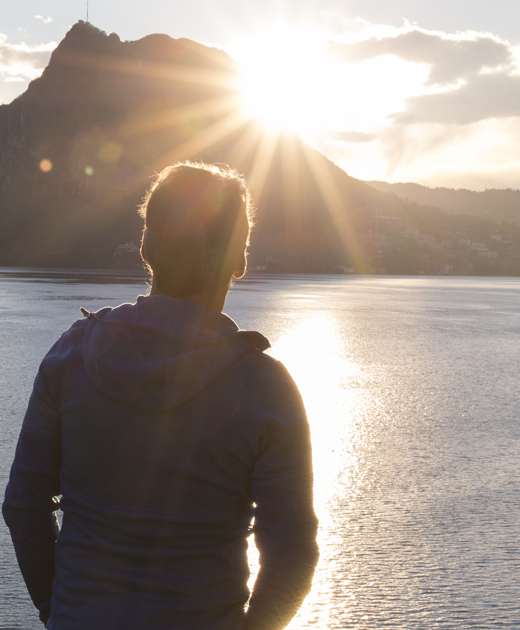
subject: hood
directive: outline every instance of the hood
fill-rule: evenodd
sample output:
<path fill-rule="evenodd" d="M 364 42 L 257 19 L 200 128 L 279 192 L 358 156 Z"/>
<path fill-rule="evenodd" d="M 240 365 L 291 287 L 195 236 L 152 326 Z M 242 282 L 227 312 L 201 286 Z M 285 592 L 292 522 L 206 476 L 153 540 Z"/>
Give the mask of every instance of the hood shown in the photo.
<path fill-rule="evenodd" d="M 89 379 L 102 394 L 126 406 L 153 411 L 173 408 L 189 400 L 204 390 L 242 355 L 253 347 L 262 352 L 270 347 L 269 341 L 257 331 L 240 331 L 234 321 L 223 313 L 212 311 L 192 302 L 157 295 L 138 298 L 136 304 L 124 304 L 116 308 L 105 308 L 95 313 L 83 312 L 89 316 L 83 344 L 83 360 Z"/>

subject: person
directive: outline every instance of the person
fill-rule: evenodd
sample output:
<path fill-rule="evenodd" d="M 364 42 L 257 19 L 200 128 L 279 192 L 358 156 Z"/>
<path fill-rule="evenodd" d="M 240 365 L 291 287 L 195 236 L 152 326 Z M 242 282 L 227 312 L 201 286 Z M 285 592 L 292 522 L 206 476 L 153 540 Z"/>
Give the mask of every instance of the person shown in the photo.
<path fill-rule="evenodd" d="M 161 172 L 151 186 L 140 209 L 145 221 L 141 253 L 152 274 L 150 295 L 138 297 L 136 303 L 104 308 L 75 322 L 61 337 L 41 362 L 20 435 L 2 508 L 30 596 L 48 630 L 240 630 L 279 630 L 287 625 L 309 591 L 318 556 L 316 516 L 313 511 L 311 449 L 308 424 L 299 390 L 283 365 L 264 352 L 270 344 L 259 332 L 241 330 L 222 310 L 232 279 L 244 275 L 251 223 L 251 200 L 244 181 L 234 170 L 215 165 L 177 163 Z M 247 540 L 252 528 L 261 564 L 251 596 L 248 587 Z M 61 532 L 56 515 L 58 504 L 63 513 Z"/>

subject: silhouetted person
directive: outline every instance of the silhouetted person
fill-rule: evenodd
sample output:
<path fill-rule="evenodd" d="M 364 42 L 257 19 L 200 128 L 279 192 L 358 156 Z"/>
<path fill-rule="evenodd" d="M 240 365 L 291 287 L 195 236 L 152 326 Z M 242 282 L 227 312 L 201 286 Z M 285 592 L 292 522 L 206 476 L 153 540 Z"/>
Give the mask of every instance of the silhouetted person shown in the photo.
<path fill-rule="evenodd" d="M 312 504 L 312 469 L 308 424 L 299 392 L 283 365 L 262 352 L 270 345 L 260 333 L 241 330 L 221 311 L 232 279 L 244 275 L 251 220 L 250 197 L 243 180 L 233 171 L 215 166 L 185 163 L 166 168 L 152 184 L 141 209 L 146 222 L 141 251 L 153 274 L 150 295 L 116 308 L 104 308 L 76 322 L 61 337 L 42 361 L 21 431 L 2 511 L 12 534 L 18 561 L 30 594 L 49 630 L 271 630 L 283 628 L 292 618 L 310 588 L 317 557 L 316 522 Z M 260 571 L 246 612 L 248 589 L 247 539 L 254 514 L 254 537 L 260 553 Z M 63 526 L 60 533 L 56 517 L 57 495 L 62 495 Z"/>

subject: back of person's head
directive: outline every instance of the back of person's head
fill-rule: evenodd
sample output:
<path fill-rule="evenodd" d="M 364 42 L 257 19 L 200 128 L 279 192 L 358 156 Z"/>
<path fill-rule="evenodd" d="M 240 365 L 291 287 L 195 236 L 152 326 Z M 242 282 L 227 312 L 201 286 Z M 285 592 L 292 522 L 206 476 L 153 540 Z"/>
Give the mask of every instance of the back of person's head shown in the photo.
<path fill-rule="evenodd" d="M 211 293 L 229 284 L 233 274 L 242 268 L 245 272 L 245 250 L 249 242 L 249 236 L 252 223 L 252 204 L 244 179 L 235 171 L 226 166 L 184 162 L 174 164 L 164 169 L 152 183 L 139 210 L 145 221 L 142 249 L 152 276 L 152 292 L 164 293 L 181 298 L 203 293 Z"/>

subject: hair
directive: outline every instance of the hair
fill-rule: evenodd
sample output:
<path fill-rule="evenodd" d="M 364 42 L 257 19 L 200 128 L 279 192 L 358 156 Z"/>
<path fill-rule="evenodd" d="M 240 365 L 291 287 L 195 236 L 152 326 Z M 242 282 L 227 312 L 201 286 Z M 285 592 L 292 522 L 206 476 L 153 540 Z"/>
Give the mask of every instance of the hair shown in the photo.
<path fill-rule="evenodd" d="M 164 293 L 179 298 L 202 293 L 212 293 L 229 284 L 234 272 L 244 264 L 253 218 L 253 209 L 250 195 L 244 179 L 236 171 L 225 165 L 183 162 L 167 167 L 157 175 L 147 192 L 138 212 L 145 220 L 142 245 L 151 278 L 151 293 Z"/>

